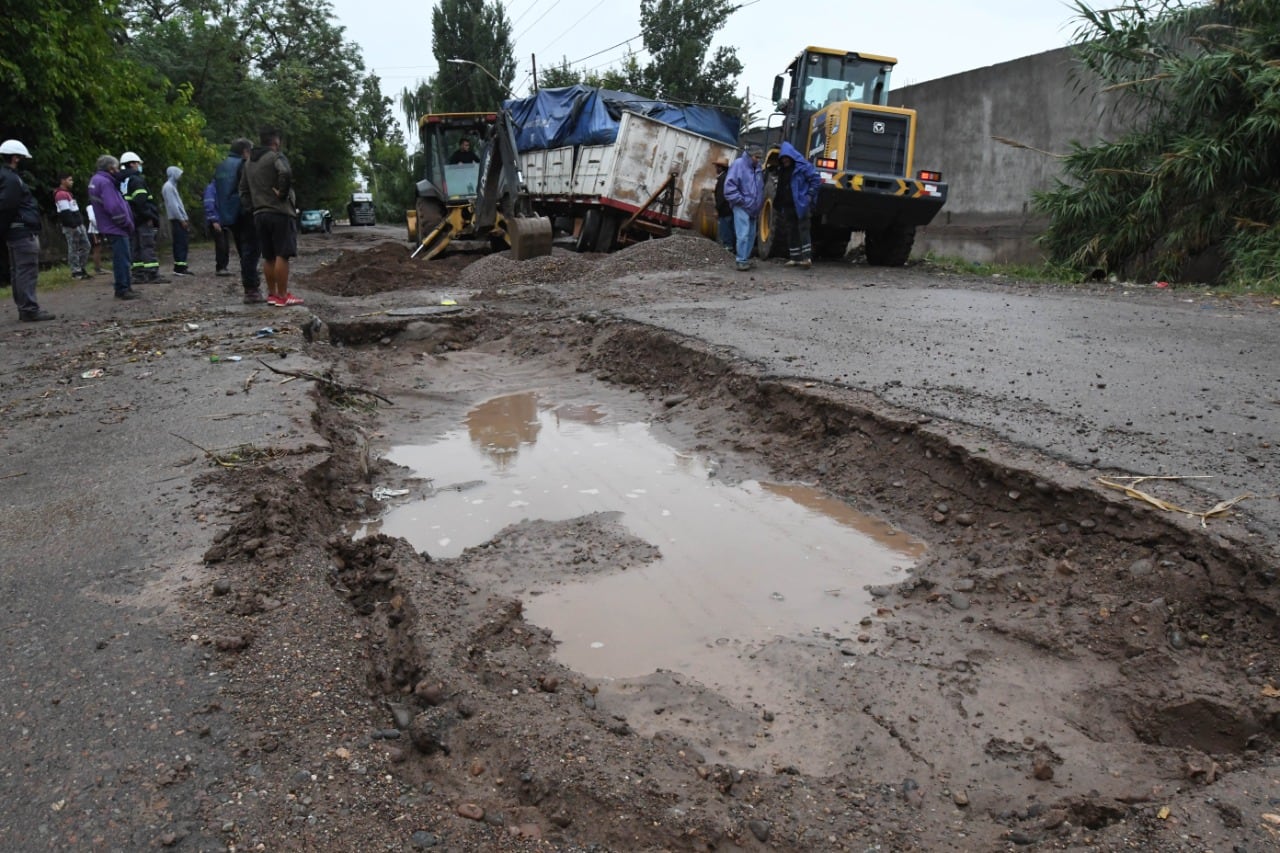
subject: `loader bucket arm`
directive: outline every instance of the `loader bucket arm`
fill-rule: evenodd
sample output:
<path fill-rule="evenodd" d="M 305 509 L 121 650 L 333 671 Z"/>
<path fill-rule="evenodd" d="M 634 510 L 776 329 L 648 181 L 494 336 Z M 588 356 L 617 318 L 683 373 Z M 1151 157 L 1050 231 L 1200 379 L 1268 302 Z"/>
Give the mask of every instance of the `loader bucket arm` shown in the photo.
<path fill-rule="evenodd" d="M 481 154 L 481 168 L 475 204 L 475 220 L 478 230 L 489 231 L 499 226 L 500 216 L 516 260 L 549 255 L 552 247 L 552 232 L 550 220 L 533 214 L 522 173 L 512 120 L 508 112 L 504 110 L 499 113 L 491 135 Z"/>

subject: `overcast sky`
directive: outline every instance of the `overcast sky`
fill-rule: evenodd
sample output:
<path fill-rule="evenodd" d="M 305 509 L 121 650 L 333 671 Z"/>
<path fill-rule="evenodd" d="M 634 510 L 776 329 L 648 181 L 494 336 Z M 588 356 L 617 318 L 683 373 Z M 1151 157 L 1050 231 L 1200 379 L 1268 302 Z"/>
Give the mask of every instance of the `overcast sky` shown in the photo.
<path fill-rule="evenodd" d="M 1077 23 L 1068 0 L 829 0 L 806 4 L 793 0 L 744 0 L 712 43 L 736 47 L 744 68 L 738 84 L 756 100 L 769 96 L 774 78 L 804 46 L 810 45 L 888 55 L 900 60 L 893 74 L 893 89 L 1069 45 Z M 622 60 L 629 46 L 640 52 L 639 0 L 506 0 L 518 64 L 515 92 L 522 96 L 530 89 L 532 56 L 540 69 L 567 59 L 576 66 L 600 71 Z M 435 73 L 430 18 L 434 4 L 367 0 L 331 0 L 338 23 L 346 28 L 346 37 L 361 46 L 366 67 L 381 76 L 384 93 L 392 97 Z"/>

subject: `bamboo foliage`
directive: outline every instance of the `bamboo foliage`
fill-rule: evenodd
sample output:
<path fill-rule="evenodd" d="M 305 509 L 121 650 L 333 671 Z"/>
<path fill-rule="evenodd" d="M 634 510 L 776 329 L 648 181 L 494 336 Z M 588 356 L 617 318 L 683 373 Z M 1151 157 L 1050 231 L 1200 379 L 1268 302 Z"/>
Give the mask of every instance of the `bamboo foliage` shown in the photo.
<path fill-rule="evenodd" d="M 1270 289 L 1280 286 L 1280 198 L 1276 190 L 1280 185 L 1280 0 L 1125 0 L 1101 10 L 1077 0 L 1076 52 L 1085 68 L 1102 81 L 1104 90 L 1121 93 L 1138 118 L 1121 138 L 1088 147 L 1074 146 L 1063 160 L 1063 176 L 1049 189 L 1035 194 L 1036 208 L 1051 218 L 1041 242 L 1053 261 L 1085 269 L 1101 268 L 1132 278 L 1183 280 L 1190 263 L 1207 256 L 1217 259 L 1218 277 Z"/>

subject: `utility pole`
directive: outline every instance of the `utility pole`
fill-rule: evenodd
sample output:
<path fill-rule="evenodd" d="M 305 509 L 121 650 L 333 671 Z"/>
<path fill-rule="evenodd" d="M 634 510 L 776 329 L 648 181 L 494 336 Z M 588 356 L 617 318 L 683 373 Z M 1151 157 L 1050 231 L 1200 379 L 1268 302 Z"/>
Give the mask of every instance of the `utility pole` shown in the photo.
<path fill-rule="evenodd" d="M 532 82 L 534 94 L 538 93 L 538 84 L 536 64 L 536 54 L 531 54 Z"/>

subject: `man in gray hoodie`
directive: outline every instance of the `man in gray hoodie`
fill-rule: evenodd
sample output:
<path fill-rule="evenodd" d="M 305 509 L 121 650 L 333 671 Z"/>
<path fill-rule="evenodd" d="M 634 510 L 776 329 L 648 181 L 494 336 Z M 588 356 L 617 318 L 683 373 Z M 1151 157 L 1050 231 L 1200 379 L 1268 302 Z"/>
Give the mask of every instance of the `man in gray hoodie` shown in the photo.
<path fill-rule="evenodd" d="M 172 249 L 174 260 L 173 276 L 190 276 L 194 275 L 188 270 L 188 261 L 190 225 L 189 218 L 178 189 L 178 182 L 184 171 L 179 166 L 169 166 L 166 171 L 166 180 L 162 187 L 162 198 L 171 227 Z"/>

